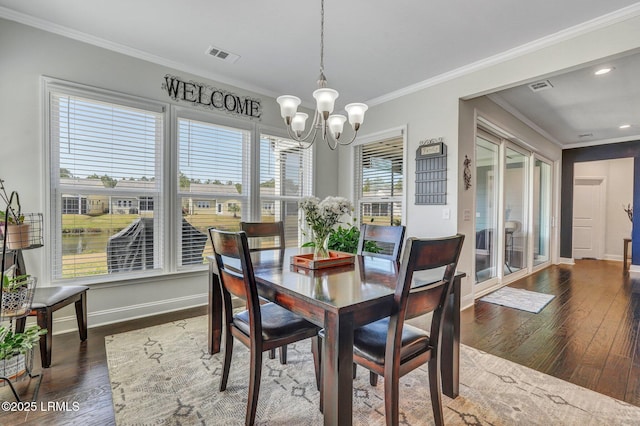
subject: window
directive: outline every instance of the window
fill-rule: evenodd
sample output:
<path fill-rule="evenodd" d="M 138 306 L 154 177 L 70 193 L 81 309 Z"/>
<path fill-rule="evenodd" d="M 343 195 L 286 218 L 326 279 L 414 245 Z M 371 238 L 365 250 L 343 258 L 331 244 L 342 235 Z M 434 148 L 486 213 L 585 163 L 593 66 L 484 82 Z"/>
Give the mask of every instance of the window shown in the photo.
<path fill-rule="evenodd" d="M 69 87 L 47 84 L 50 157 L 51 215 L 51 274 L 53 280 L 67 279 L 162 268 L 161 248 L 162 234 L 160 211 L 150 210 L 143 217 L 133 203 L 137 196 L 157 197 L 160 192 L 161 172 L 160 167 L 164 120 L 161 106 L 124 99 L 116 99 L 96 93 L 79 91 Z M 129 249 L 133 245 L 139 248 L 132 255 Z"/>
<path fill-rule="evenodd" d="M 206 256 L 213 254 L 206 230 L 211 226 L 230 231 L 239 230 L 240 219 L 249 217 L 249 210 L 247 193 L 249 168 L 250 131 L 193 119 L 194 115 L 185 112 L 177 118 L 178 156 L 178 205 L 182 209 L 178 227 L 181 231 L 181 251 L 177 259 L 178 266 L 204 264 Z M 216 206 L 216 211 L 209 209 L 211 205 Z"/>
<path fill-rule="evenodd" d="M 302 196 L 311 195 L 312 150 L 302 150 L 296 142 L 272 136 L 259 136 L 257 123 L 230 118 L 189 108 L 172 106 L 168 115 L 167 105 L 93 88 L 46 78 L 44 84 L 49 149 L 51 256 L 51 281 L 84 282 L 119 280 L 189 269 L 203 269 L 207 256 L 212 254 L 207 229 L 212 226 L 228 230 L 239 230 L 239 221 L 285 220 L 288 245 L 298 245 L 297 203 Z"/>
<path fill-rule="evenodd" d="M 260 160 L 259 195 L 262 206 L 260 213 L 260 221 L 283 221 L 285 229 L 285 243 L 289 246 L 296 246 L 301 239 L 299 235 L 298 212 L 298 200 L 312 194 L 311 188 L 312 164 L 312 150 L 303 148 L 296 142 L 291 140 L 263 134 L 260 139 Z"/>
<path fill-rule="evenodd" d="M 403 156 L 403 140 L 401 136 L 391 139 L 363 144 L 356 147 L 356 193 L 358 201 L 359 223 L 371 223 L 383 225 L 401 225 L 402 218 L 403 182 L 404 177 Z"/>

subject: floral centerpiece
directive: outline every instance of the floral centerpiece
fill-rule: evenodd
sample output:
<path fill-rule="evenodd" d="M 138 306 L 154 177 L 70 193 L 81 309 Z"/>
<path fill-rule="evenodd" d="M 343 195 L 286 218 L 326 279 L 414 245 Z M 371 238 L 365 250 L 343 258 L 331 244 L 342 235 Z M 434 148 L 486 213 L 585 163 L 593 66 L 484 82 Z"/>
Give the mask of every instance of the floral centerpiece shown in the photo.
<path fill-rule="evenodd" d="M 328 257 L 328 253 L 327 248 L 328 238 L 336 224 L 340 223 L 342 217 L 346 214 L 350 214 L 353 209 L 351 202 L 345 198 L 339 197 L 327 197 L 321 201 L 316 197 L 306 197 L 299 203 L 299 207 L 303 214 L 303 220 L 312 234 L 308 236 L 312 239 L 303 245 L 303 247 L 314 247 L 314 258 L 323 258 Z"/>

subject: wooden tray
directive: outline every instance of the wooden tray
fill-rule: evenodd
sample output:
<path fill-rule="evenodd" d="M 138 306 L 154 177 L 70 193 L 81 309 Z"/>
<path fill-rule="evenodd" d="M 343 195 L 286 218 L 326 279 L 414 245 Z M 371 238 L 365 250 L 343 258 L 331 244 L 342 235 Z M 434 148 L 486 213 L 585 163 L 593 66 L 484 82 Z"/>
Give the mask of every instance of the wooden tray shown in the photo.
<path fill-rule="evenodd" d="M 291 256 L 291 264 L 297 266 L 309 269 L 321 269 L 354 264 L 355 256 L 352 254 L 333 251 L 329 251 L 329 258 L 321 259 L 314 259 L 313 253 L 297 255 Z"/>

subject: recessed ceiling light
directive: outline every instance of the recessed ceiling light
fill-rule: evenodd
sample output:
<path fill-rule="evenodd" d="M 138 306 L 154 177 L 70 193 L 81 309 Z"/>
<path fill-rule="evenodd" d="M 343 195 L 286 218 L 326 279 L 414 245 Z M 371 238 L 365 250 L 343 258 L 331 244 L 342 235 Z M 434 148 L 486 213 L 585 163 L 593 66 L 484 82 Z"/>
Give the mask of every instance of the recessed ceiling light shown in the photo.
<path fill-rule="evenodd" d="M 631 125 L 629 124 L 622 124 L 624 125 L 620 125 L 619 128 L 620 129 L 626 129 L 631 127 Z"/>
<path fill-rule="evenodd" d="M 606 74 L 610 72 L 615 68 L 612 67 L 605 67 L 597 70 L 594 74 L 597 75 L 602 75 Z"/>

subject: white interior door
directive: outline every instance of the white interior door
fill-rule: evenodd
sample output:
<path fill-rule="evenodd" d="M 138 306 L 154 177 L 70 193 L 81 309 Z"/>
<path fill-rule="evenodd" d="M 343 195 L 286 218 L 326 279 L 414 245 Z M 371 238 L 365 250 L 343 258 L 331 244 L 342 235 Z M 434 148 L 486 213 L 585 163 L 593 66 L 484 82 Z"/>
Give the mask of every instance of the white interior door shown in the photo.
<path fill-rule="evenodd" d="M 604 178 L 576 178 L 574 185 L 573 220 L 573 233 L 572 242 L 574 259 L 590 258 L 603 259 L 604 225 L 604 215 L 603 210 L 605 193 L 603 189 Z"/>

